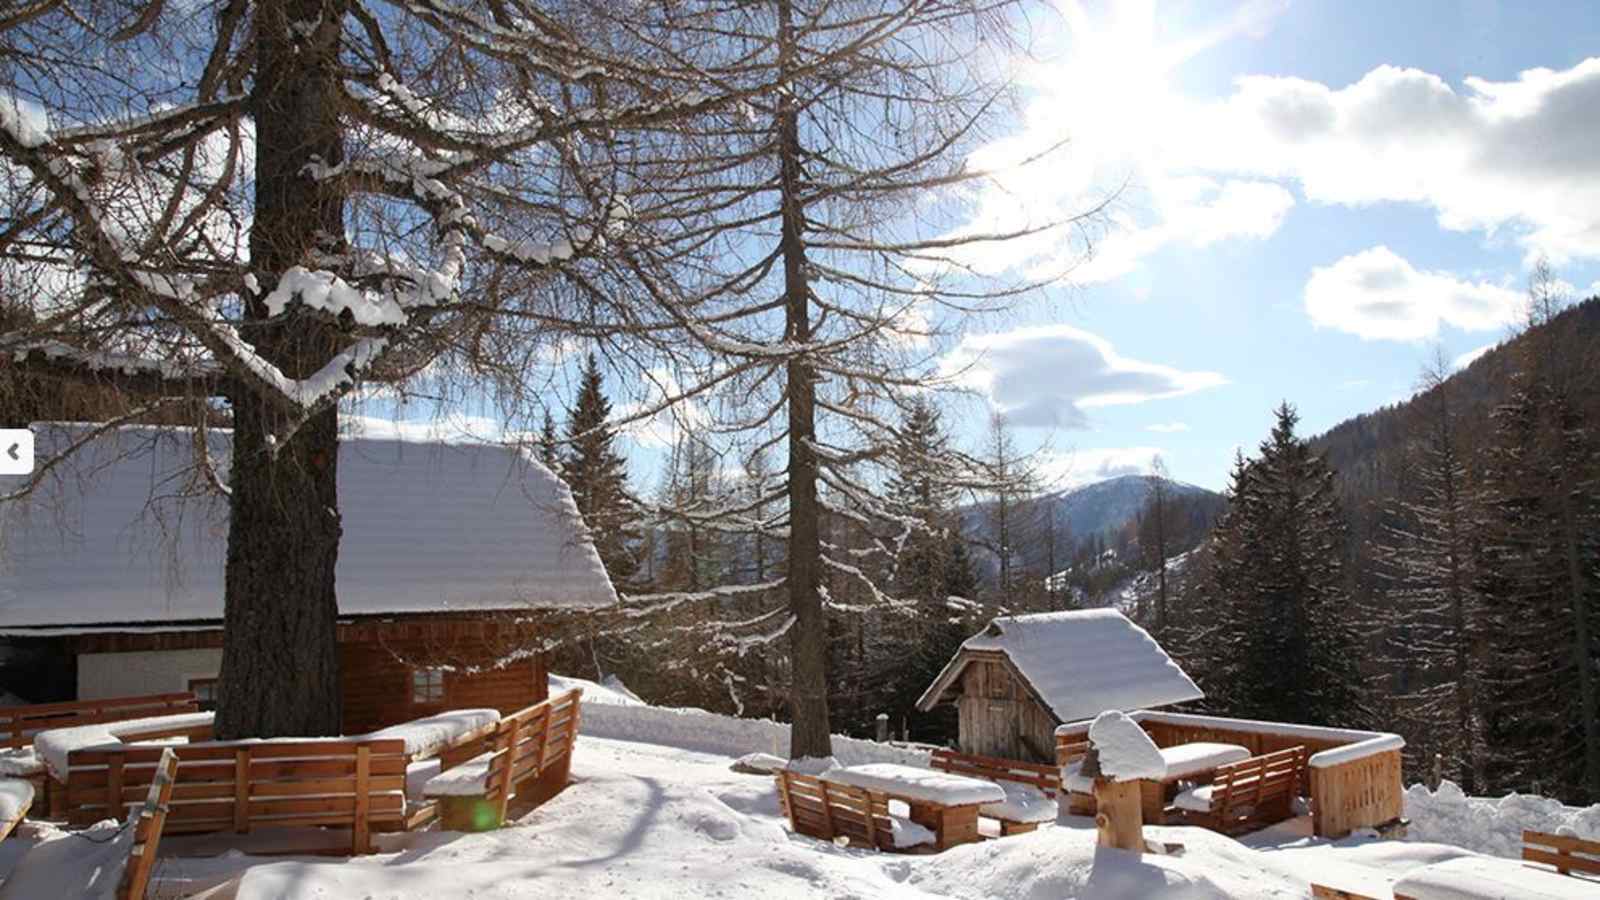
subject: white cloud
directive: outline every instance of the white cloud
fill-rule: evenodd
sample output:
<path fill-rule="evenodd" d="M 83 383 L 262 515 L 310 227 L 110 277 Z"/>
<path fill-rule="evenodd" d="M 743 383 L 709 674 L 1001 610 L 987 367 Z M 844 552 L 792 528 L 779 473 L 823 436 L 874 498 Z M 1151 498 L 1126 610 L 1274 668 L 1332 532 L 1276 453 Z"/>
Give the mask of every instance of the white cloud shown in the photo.
<path fill-rule="evenodd" d="M 1458 370 L 1466 368 L 1497 345 L 1491 343 L 1479 347 L 1457 356 L 1451 363 L 1451 370 Z"/>
<path fill-rule="evenodd" d="M 1020 328 L 1003 333 L 969 336 L 941 361 L 941 371 L 961 384 L 985 395 L 993 408 L 1002 412 L 1018 427 L 1087 428 L 1086 408 L 1135 404 L 1157 399 L 1175 397 L 1228 383 L 1226 377 L 1214 372 L 1187 372 L 1172 367 L 1123 357 L 1102 337 L 1065 325 Z"/>
<path fill-rule="evenodd" d="M 1532 257 L 1545 252 L 1558 266 L 1573 258 L 1600 258 L 1600 142 L 1593 140 L 1593 110 L 1600 108 L 1600 56 L 1561 70 L 1531 68 L 1504 82 L 1469 76 L 1455 85 L 1428 71 L 1382 65 L 1344 87 L 1290 76 L 1251 75 L 1237 79 L 1231 92 L 1216 100 L 1187 96 L 1175 86 L 1174 67 L 1226 41 L 1262 37 L 1279 8 L 1261 3 L 1213 26 L 1181 30 L 1182 8 L 1155 9 L 1152 3 L 1115 4 L 1093 17 L 1073 0 L 1064 0 L 1061 57 L 1026 68 L 1024 77 L 1034 93 L 1019 132 L 990 144 L 973 157 L 976 165 L 1018 160 L 1065 139 L 1069 144 L 1046 163 L 1000 176 L 974 200 L 974 229 L 1001 230 L 1084 209 L 1116 185 L 1131 187 L 1095 246 L 1096 258 L 1074 274 L 1086 282 L 1118 277 L 1160 248 L 1174 244 L 1267 237 L 1276 231 L 1295 201 L 1285 188 L 1296 185 L 1311 202 L 1357 207 L 1396 201 L 1432 209 L 1441 228 L 1516 241 Z M 989 271 L 1080 254 L 1054 233 L 1031 242 L 986 247 L 974 263 Z"/>
<path fill-rule="evenodd" d="M 1449 273 L 1420 270 L 1382 244 L 1343 258 L 1328 266 L 1315 268 L 1306 284 L 1304 295 L 1305 309 L 1315 324 L 1355 334 L 1365 339 L 1412 340 L 1434 337 L 1443 323 L 1468 331 L 1482 331 L 1501 327 L 1513 321 L 1523 306 L 1522 292 L 1491 282 L 1462 280 Z"/>
<path fill-rule="evenodd" d="M 1091 448 L 1041 454 L 1037 460 L 1039 473 L 1045 483 L 1054 488 L 1072 488 L 1120 476 L 1149 473 L 1156 457 L 1161 456 L 1162 450 L 1153 447 L 1136 446 L 1113 448 Z"/>
<path fill-rule="evenodd" d="M 1179 422 L 1173 422 L 1169 423 L 1159 423 L 1146 426 L 1145 430 L 1157 433 L 1180 433 L 1189 431 L 1190 427 L 1187 423 Z"/>

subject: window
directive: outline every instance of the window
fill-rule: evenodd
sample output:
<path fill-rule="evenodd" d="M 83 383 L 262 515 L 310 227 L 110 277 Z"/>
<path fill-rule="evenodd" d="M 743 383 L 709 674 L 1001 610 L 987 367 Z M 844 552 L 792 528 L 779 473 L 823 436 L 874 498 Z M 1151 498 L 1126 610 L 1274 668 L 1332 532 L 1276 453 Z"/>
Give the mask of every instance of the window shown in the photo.
<path fill-rule="evenodd" d="M 434 668 L 412 669 L 412 692 L 411 702 L 415 704 L 434 704 L 444 702 L 445 697 L 444 682 L 444 670 Z"/>
<path fill-rule="evenodd" d="M 210 678 L 193 678 L 188 680 L 188 690 L 196 696 L 200 711 L 212 711 L 216 710 L 218 678 L 212 677 Z"/>

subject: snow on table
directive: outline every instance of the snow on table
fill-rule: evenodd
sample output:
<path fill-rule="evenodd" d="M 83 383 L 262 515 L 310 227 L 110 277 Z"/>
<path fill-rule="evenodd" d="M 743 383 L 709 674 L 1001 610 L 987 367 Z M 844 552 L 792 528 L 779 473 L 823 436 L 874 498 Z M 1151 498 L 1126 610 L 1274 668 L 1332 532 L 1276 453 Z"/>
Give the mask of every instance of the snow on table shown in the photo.
<path fill-rule="evenodd" d="M 1005 792 L 1005 798 L 1002 802 L 985 804 L 979 807 L 980 815 L 1017 823 L 1042 823 L 1056 820 L 1058 809 L 1056 801 L 1033 785 L 1002 781 L 997 784 Z"/>
<path fill-rule="evenodd" d="M 65 781 L 68 768 L 68 756 L 72 750 L 137 741 L 140 734 L 203 727 L 213 724 L 214 713 L 210 711 L 161 716 L 46 730 L 34 735 L 34 747 L 46 762 L 50 775 L 58 781 Z"/>
<path fill-rule="evenodd" d="M 433 756 L 452 741 L 475 730 L 497 723 L 501 717 L 499 710 L 486 708 L 471 708 L 449 711 L 383 728 L 365 735 L 364 739 L 402 739 L 405 743 L 405 754 L 415 760 Z"/>
<path fill-rule="evenodd" d="M 1600 896 L 1600 880 L 1564 876 L 1554 872 L 1532 868 L 1518 862 L 1496 858 L 1472 856 L 1458 858 L 1416 869 L 1404 875 L 1395 883 L 1394 891 L 1417 900 L 1500 900 L 1505 897 L 1523 900 L 1576 900 Z"/>
<path fill-rule="evenodd" d="M 1088 734 L 1092 747 L 1098 751 L 1100 770 L 1103 776 L 1113 781 L 1127 781 L 1143 779 L 1160 780 L 1166 776 L 1166 764 L 1160 751 L 1144 730 L 1124 712 L 1109 710 L 1100 714 L 1090 726 Z"/>
<path fill-rule="evenodd" d="M 1250 758 L 1250 751 L 1244 746 L 1226 743 L 1208 742 L 1192 742 L 1158 750 L 1165 764 L 1166 779 L 1176 779 L 1211 770 L 1218 767 Z"/>
<path fill-rule="evenodd" d="M 946 806 L 960 806 L 989 803 L 1000 803 L 1006 800 L 1005 792 L 993 782 L 933 770 L 888 763 L 876 763 L 850 767 L 836 767 L 820 774 L 822 780 L 878 792 L 913 801 L 934 803 Z"/>

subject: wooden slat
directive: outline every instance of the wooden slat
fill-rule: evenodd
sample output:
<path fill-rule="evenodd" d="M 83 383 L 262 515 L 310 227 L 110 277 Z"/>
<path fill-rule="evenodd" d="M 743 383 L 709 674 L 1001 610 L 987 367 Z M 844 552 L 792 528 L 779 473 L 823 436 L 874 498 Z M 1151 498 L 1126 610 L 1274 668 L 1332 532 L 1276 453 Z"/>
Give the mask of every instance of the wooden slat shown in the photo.
<path fill-rule="evenodd" d="M 372 788 L 370 774 L 370 752 L 368 747 L 358 747 L 357 767 L 355 779 L 355 818 L 352 837 L 352 855 L 363 855 L 371 852 L 369 821 L 369 792 Z M 404 782 L 401 778 L 400 790 L 404 791 Z"/>
<path fill-rule="evenodd" d="M 239 748 L 235 750 L 234 777 L 234 832 L 242 834 L 249 830 L 248 812 L 252 791 L 249 773 L 251 758 L 250 748 Z"/>
<path fill-rule="evenodd" d="M 167 804 L 174 786 L 178 764 L 176 755 L 167 750 L 149 789 L 144 806 L 140 811 L 134 834 L 134 841 L 117 890 L 118 900 L 143 900 L 154 863 L 167 814 Z"/>
<path fill-rule="evenodd" d="M 1523 836 L 1522 860 L 1530 862 L 1552 865 L 1560 874 L 1569 875 L 1574 871 L 1600 876 L 1600 850 L 1600 842 L 1587 840 L 1573 836 L 1557 835 L 1524 829 Z"/>

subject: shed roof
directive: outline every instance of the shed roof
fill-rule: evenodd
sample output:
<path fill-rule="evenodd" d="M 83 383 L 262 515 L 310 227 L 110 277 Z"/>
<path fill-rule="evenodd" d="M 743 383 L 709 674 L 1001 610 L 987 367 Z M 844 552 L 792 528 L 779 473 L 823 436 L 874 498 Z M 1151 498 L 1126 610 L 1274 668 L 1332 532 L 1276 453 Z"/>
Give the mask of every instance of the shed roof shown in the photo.
<path fill-rule="evenodd" d="M 1114 609 L 1093 609 L 995 618 L 984 631 L 967 639 L 919 700 L 918 709 L 927 710 L 953 696 L 963 669 L 981 655 L 998 652 L 1006 656 L 1033 692 L 1062 723 L 1092 716 L 1106 710 L 1129 710 L 1168 705 L 1203 698 L 1203 693 L 1148 633 Z"/>
<path fill-rule="evenodd" d="M 339 608 L 342 615 L 473 612 L 602 607 L 617 599 L 565 485 L 529 455 L 505 446 L 348 438 L 339 445 L 339 502 L 343 533 L 336 572 Z M 198 478 L 193 430 L 147 426 L 115 429 L 96 437 L 47 475 L 36 490 L 21 500 L 0 503 L 0 629 L 187 623 L 221 619 L 227 532 L 227 502 Z M 42 461 L 88 432 L 84 425 L 35 425 L 36 458 Z M 212 455 L 226 465 L 232 432 L 216 428 L 207 433 Z M 14 490 L 27 479 L 0 475 L 0 496 Z"/>

